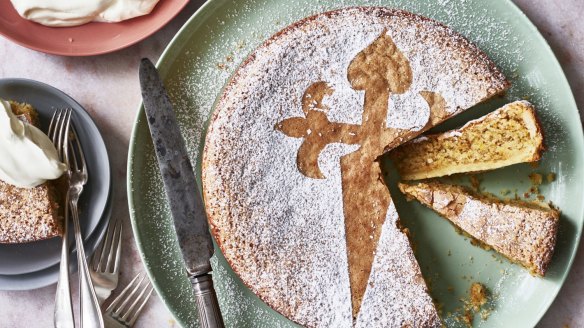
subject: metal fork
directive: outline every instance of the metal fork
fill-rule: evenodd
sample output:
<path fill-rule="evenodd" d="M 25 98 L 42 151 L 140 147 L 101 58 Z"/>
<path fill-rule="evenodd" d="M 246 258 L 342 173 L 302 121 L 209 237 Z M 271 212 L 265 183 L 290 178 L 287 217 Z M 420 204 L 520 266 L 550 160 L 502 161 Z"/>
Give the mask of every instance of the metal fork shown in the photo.
<path fill-rule="evenodd" d="M 68 235 L 69 215 L 68 202 L 65 202 L 64 211 L 63 234 L 61 248 L 61 253 L 59 277 L 55 299 L 54 320 L 54 324 L 56 328 L 74 328 L 74 320 L 71 297 L 69 278 L 69 240 Z M 64 162 L 64 155 L 63 151 L 68 142 L 68 135 L 65 131 L 69 123 L 65 117 L 70 117 L 71 109 L 59 109 L 54 112 L 49 126 L 48 135 L 57 149 L 60 161 Z"/>
<path fill-rule="evenodd" d="M 106 328 L 113 328 L 132 327 L 137 319 L 152 293 L 153 289 L 149 280 L 147 280 L 145 274 L 138 274 L 123 290 L 106 309 L 104 318 L 105 320 Z M 143 285 L 144 279 L 146 279 L 146 283 Z"/>
<path fill-rule="evenodd" d="M 90 268 L 90 274 L 98 301 L 100 305 L 110 296 L 112 291 L 117 287 L 119 275 L 119 266 L 121 255 L 122 225 L 120 218 L 109 223 L 108 229 L 100 247 L 92 256 Z"/>
<path fill-rule="evenodd" d="M 78 201 L 84 185 L 87 183 L 88 177 L 87 168 L 84 154 L 75 129 L 70 123 L 71 115 L 70 110 L 66 116 L 67 127 L 64 134 L 69 137 L 67 145 L 63 145 L 63 155 L 65 162 L 69 168 L 66 173 L 69 179 L 69 189 L 67 193 L 67 199 L 70 207 L 74 225 L 75 238 L 76 242 L 79 273 L 80 293 L 80 309 L 81 315 L 80 321 L 82 327 L 103 327 L 103 319 L 101 314 L 100 307 L 92 283 L 86 259 L 80 225 L 78 209 Z M 71 130 L 72 136 L 70 134 Z"/>

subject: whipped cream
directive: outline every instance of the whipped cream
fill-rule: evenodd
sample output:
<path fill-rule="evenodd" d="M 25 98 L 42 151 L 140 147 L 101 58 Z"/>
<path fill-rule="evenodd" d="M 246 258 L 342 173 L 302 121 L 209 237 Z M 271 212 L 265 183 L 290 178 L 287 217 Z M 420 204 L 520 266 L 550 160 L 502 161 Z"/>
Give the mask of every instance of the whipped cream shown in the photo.
<path fill-rule="evenodd" d="M 20 121 L 12 111 L 10 103 L 0 98 L 0 180 L 18 187 L 32 188 L 50 180 L 60 177 L 67 168 L 65 164 L 61 163 L 58 159 L 58 153 L 51 141 L 41 130 L 27 123 Z"/>
<path fill-rule="evenodd" d="M 118 22 L 140 16 L 149 14 L 155 6 L 159 0 L 10 0 L 17 11 L 23 18 L 34 21 L 43 25 L 60 27 L 80 25 L 94 21 L 97 22 Z"/>

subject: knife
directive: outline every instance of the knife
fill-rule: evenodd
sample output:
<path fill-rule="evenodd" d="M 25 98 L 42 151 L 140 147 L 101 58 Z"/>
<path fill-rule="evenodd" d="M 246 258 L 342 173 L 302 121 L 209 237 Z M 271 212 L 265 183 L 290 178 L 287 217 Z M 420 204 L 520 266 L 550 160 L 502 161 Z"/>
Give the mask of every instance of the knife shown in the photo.
<path fill-rule="evenodd" d="M 197 186 L 193 169 L 169 98 L 163 84 L 155 67 L 149 59 L 143 58 L 140 65 L 139 75 L 144 106 L 167 197 L 173 218 L 178 241 L 183 257 L 187 274 L 191 282 L 198 310 L 201 327 L 206 328 L 220 328 L 224 326 L 212 280 L 210 259 L 214 252 L 213 244 L 201 196 Z"/>

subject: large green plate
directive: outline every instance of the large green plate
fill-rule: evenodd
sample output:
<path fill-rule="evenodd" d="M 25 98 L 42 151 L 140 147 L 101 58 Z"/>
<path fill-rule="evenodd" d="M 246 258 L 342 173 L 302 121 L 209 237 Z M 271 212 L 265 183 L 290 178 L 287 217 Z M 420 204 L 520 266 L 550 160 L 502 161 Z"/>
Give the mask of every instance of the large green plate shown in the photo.
<path fill-rule="evenodd" d="M 542 186 L 542 194 L 562 209 L 558 246 L 549 273 L 545 279 L 533 277 L 524 270 L 492 253 L 471 245 L 468 240 L 456 233 L 450 224 L 416 203 L 406 203 L 395 187 L 395 178 L 388 178 L 402 220 L 410 228 L 424 276 L 430 283 L 432 296 L 443 306 L 442 317 L 448 326 L 459 326 L 454 313 L 459 312 L 471 281 L 478 281 L 487 285 L 493 296 L 491 315 L 485 320 L 475 317 L 475 325 L 485 327 L 532 327 L 537 323 L 555 297 L 567 275 L 579 242 L 584 214 L 583 134 L 577 108 L 562 70 L 547 44 L 529 20 L 510 1 L 389 0 L 383 1 L 243 0 L 213 0 L 206 3 L 183 27 L 165 51 L 158 65 L 175 107 L 188 148 L 200 174 L 199 158 L 205 127 L 216 97 L 231 74 L 250 52 L 271 35 L 294 21 L 319 12 L 351 5 L 380 5 L 404 9 L 436 19 L 450 26 L 474 42 L 492 58 L 512 81 L 513 86 L 505 99 L 497 99 L 467 112 L 445 124 L 442 129 L 455 126 L 492 110 L 503 103 L 526 97 L 536 105 L 546 133 L 547 151 L 539 166 L 518 165 L 484 174 L 483 187 L 497 194 L 503 189 L 516 190 L 521 195 L 530 188 L 529 173 L 534 172 L 556 172 L 556 181 Z M 128 165 L 128 194 L 133 228 L 144 263 L 160 297 L 182 325 L 186 327 L 198 326 L 189 282 L 182 271 L 182 263 L 143 112 L 139 110 L 133 132 Z M 293 324 L 265 305 L 241 283 L 217 249 L 213 264 L 219 299 L 227 327 L 287 327 Z"/>

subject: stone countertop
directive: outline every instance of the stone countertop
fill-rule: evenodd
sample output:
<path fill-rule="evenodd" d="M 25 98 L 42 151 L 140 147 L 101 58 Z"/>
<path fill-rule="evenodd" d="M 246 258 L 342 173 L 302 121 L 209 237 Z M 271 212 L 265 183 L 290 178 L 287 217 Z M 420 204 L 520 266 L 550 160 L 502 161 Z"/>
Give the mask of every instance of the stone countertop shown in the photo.
<path fill-rule="evenodd" d="M 65 57 L 49 55 L 24 48 L 0 37 L 0 78 L 14 77 L 34 79 L 51 85 L 70 95 L 87 109 L 102 132 L 110 155 L 114 185 L 113 216 L 122 219 L 124 223 L 123 253 L 121 286 L 126 285 L 135 274 L 144 270 L 134 242 L 131 230 L 126 193 L 126 162 L 131 131 L 137 108 L 141 100 L 138 78 L 139 58 L 146 57 L 156 61 L 172 37 L 184 23 L 202 4 L 203 0 L 193 0 L 171 23 L 149 38 L 133 46 L 110 54 L 93 57 Z M 584 2 L 580 0 L 515 0 L 516 3 L 535 24 L 549 43 L 559 60 L 570 83 L 579 108 L 584 108 L 584 50 L 584 20 L 580 19 L 584 11 Z M 0 291 L 0 327 L 51 327 L 56 284 L 40 289 L 28 291 Z M 584 253 L 581 246 L 568 278 L 555 301 L 537 327 L 584 327 Z M 147 304 L 143 313 L 137 323 L 136 327 L 173 327 L 178 325 L 159 298 L 154 295 Z"/>

